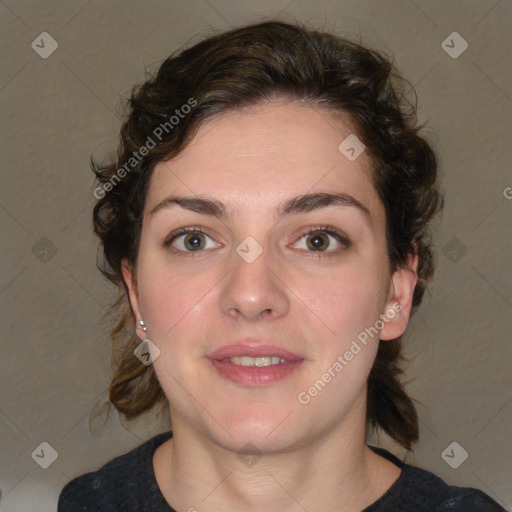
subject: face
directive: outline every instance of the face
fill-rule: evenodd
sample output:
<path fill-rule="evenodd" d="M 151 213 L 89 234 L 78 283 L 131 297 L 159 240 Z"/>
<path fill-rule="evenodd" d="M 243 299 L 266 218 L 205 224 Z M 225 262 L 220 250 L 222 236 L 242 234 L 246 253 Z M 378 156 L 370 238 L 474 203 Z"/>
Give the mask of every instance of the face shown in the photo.
<path fill-rule="evenodd" d="M 352 162 L 337 147 L 351 132 L 347 125 L 330 114 L 296 102 L 264 104 L 241 112 L 229 113 L 204 123 L 192 142 L 179 156 L 155 166 L 146 199 L 136 277 L 125 260 L 123 270 L 136 320 L 144 319 L 148 332 L 137 331 L 141 339 L 149 338 L 161 351 L 152 364 L 169 401 L 173 429 L 198 433 L 235 452 L 249 442 L 262 451 L 288 450 L 318 439 L 342 423 L 364 429 L 366 382 L 381 339 L 391 339 L 403 334 L 409 315 L 416 274 L 402 269 L 390 275 L 385 236 L 385 213 L 371 180 L 370 161 L 365 151 Z M 330 194 L 331 201 L 321 200 L 313 194 Z M 172 201 L 177 195 L 194 201 Z M 310 194 L 309 201 L 291 199 Z"/>

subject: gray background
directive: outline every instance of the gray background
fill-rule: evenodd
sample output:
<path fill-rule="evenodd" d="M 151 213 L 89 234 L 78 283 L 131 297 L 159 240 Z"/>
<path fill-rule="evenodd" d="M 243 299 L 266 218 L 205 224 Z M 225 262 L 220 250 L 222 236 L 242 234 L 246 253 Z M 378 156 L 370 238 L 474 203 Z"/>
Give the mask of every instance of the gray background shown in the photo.
<path fill-rule="evenodd" d="M 95 268 L 97 243 L 91 230 L 93 176 L 87 163 L 91 152 L 102 155 L 112 148 L 120 125 L 120 96 L 127 96 L 133 84 L 144 78 L 144 66 L 153 68 L 173 50 L 210 32 L 272 16 L 308 21 L 318 28 L 336 28 L 340 33 L 361 34 L 362 42 L 393 53 L 398 66 L 417 88 L 420 121 L 429 120 L 429 137 L 440 153 L 446 209 L 435 237 L 440 261 L 431 292 L 411 323 L 406 340 L 407 355 L 413 359 L 407 373 L 408 391 L 420 403 L 421 441 L 406 461 L 432 471 L 451 484 L 480 488 L 512 511 L 511 387 L 512 247 L 510 232 L 512 201 L 511 145 L 512 75 L 510 66 L 512 6 L 511 0 L 435 1 L 321 0 L 244 0 L 62 1 L 6 0 L 0 2 L 2 56 L 0 100 L 3 115 L 0 202 L 1 253 L 0 302 L 2 340 L 0 364 L 0 511 L 54 511 L 61 488 L 74 476 L 93 470 L 169 427 L 167 423 L 151 416 L 125 428 L 114 414 L 101 432 L 89 433 L 88 417 L 93 405 L 104 400 L 110 373 L 109 323 L 102 319 L 113 292 Z M 43 470 L 30 455 L 43 441 L 49 443 L 59 455 L 51 466 Z M 455 60 L 440 45 L 455 30 L 470 44 L 467 50 Z M 457 469 L 450 468 L 441 455 L 454 440 L 470 454 Z M 45 31 L 58 42 L 58 49 L 45 60 L 30 46 Z M 372 440 L 402 457 L 404 451 L 383 435 Z M 453 458 L 461 457 L 458 446 Z"/>

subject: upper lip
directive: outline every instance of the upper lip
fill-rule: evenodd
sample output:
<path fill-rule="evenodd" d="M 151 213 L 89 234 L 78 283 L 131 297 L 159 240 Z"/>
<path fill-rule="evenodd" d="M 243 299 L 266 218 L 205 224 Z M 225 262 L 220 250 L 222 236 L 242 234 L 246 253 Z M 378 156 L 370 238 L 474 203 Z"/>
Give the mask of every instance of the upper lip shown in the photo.
<path fill-rule="evenodd" d="M 247 356 L 255 358 L 260 357 L 266 357 L 275 356 L 288 361 L 299 361 L 304 359 L 304 358 L 290 351 L 274 345 L 253 342 L 240 342 L 235 344 L 223 346 L 206 356 L 210 359 L 216 360 L 229 359 L 235 357 Z"/>

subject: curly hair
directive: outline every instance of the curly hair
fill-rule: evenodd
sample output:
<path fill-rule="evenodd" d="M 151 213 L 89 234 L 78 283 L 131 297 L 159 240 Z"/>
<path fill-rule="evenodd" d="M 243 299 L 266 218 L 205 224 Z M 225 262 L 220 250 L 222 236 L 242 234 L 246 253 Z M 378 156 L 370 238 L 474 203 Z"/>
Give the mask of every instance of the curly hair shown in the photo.
<path fill-rule="evenodd" d="M 94 231 L 101 241 L 104 259 L 98 268 L 118 288 L 119 296 L 111 308 L 117 322 L 111 333 L 113 344 L 112 363 L 114 374 L 110 384 L 108 408 L 112 405 L 128 420 L 133 420 L 158 404 L 162 405 L 167 401 L 152 366 L 143 365 L 132 353 L 140 342 L 135 334 L 134 316 L 129 304 L 127 286 L 122 277 L 121 262 L 125 257 L 135 270 L 142 227 L 142 216 L 149 180 L 156 163 L 173 158 L 184 149 L 207 119 L 277 98 L 297 100 L 348 118 L 370 155 L 373 184 L 385 209 L 387 248 L 391 271 L 407 266 L 408 256 L 418 254 L 417 282 L 413 297 L 413 312 L 420 303 L 435 267 L 430 231 L 431 220 L 442 207 L 443 200 L 437 181 L 437 158 L 431 146 L 418 132 L 416 106 L 406 99 L 405 85 L 412 87 L 383 53 L 331 33 L 314 30 L 297 22 L 265 21 L 211 36 L 168 57 L 154 74 L 147 73 L 144 83 L 134 86 L 126 103 L 127 117 L 122 126 L 116 160 L 100 166 L 91 157 L 91 167 L 101 185 L 93 193 L 98 200 L 93 211 Z M 418 417 L 414 404 L 401 383 L 402 342 L 400 338 L 380 343 L 376 358 L 368 378 L 366 424 L 368 429 L 381 429 L 407 450 L 419 440 Z"/>

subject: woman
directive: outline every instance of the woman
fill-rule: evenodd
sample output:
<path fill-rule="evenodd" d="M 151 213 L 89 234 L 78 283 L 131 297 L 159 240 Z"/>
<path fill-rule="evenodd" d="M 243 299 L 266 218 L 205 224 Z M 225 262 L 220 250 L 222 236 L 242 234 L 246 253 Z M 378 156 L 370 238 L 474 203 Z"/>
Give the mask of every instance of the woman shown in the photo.
<path fill-rule="evenodd" d="M 242 27 L 210 38 L 166 60 L 155 75 L 132 92 L 129 116 L 123 126 L 117 161 L 103 168 L 92 164 L 100 184 L 95 190 L 94 225 L 108 264 L 103 271 L 112 282 L 124 285 L 119 305 L 129 300 L 130 309 L 112 334 L 116 339 L 125 335 L 125 326 L 137 333 L 117 356 L 117 370 L 110 387 L 110 402 L 129 420 L 160 404 L 168 404 L 173 429 L 67 484 L 59 498 L 59 511 L 89 510 L 128 511 L 339 511 L 496 511 L 504 509 L 480 490 L 449 486 L 430 472 L 407 465 L 385 450 L 365 444 L 370 429 L 381 429 L 408 450 L 418 439 L 418 416 L 400 381 L 401 337 L 435 269 L 428 227 L 443 203 L 437 186 L 436 156 L 415 125 L 415 110 L 403 100 L 403 80 L 385 56 L 342 38 L 275 21 Z"/>

